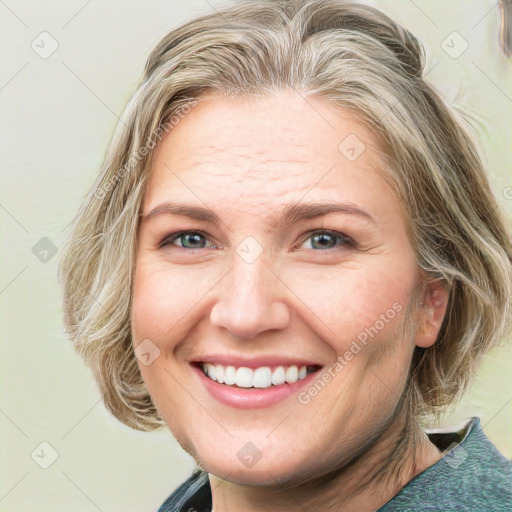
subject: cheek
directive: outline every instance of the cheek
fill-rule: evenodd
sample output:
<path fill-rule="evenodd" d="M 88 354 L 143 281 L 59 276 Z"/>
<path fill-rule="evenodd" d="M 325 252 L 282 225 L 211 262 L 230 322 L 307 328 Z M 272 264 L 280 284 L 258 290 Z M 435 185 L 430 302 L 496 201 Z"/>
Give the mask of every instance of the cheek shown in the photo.
<path fill-rule="evenodd" d="M 204 287 L 197 281 L 201 274 L 185 268 L 171 268 L 167 265 L 159 263 L 150 263 L 143 260 L 137 263 L 134 278 L 134 283 L 132 307 L 132 332 L 135 341 L 150 337 L 156 344 L 176 339 L 180 331 L 184 327 L 186 315 L 191 315 L 204 294 Z"/>
<path fill-rule="evenodd" d="M 175 271 L 171 273 L 160 264 L 146 261 L 142 258 L 137 261 L 134 275 L 133 294 L 131 317 L 131 329 L 134 348 L 148 339 L 159 349 L 158 355 L 149 365 L 143 364 L 142 360 L 138 361 L 140 372 L 154 403 L 171 430 L 182 437 L 179 417 L 171 411 L 185 410 L 185 406 L 182 402 L 182 395 L 175 379 L 181 380 L 177 373 L 178 368 L 172 364 L 169 356 L 179 341 L 186 336 L 184 319 L 197 299 L 186 272 Z"/>
<path fill-rule="evenodd" d="M 410 299 L 410 295 L 415 283 L 415 272 L 413 267 L 407 268 L 407 261 L 401 268 L 385 265 L 369 267 L 365 265 L 335 268 L 328 272 L 321 268 L 316 274 L 295 272 L 288 279 L 293 290 L 305 290 L 298 295 L 307 308 L 304 314 L 319 326 L 319 332 L 325 333 L 325 338 L 331 340 L 331 345 L 339 352 L 346 349 L 346 344 L 357 338 L 371 340 L 388 339 L 396 330 L 402 318 Z"/>

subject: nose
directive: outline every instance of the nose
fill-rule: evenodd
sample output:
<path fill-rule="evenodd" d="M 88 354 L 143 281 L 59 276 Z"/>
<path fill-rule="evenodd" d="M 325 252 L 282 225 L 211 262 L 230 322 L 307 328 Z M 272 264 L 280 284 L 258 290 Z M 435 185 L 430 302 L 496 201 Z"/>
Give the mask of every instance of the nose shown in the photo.
<path fill-rule="evenodd" d="M 212 325 L 227 329 L 233 337 L 246 340 L 252 339 L 262 332 L 273 329 L 283 329 L 288 325 L 290 317 L 289 309 L 284 300 L 284 295 L 287 288 L 276 273 L 262 257 L 251 263 L 245 261 L 237 255 L 234 255 L 232 268 L 226 277 L 219 284 L 217 288 L 219 295 L 210 312 L 210 321 Z"/>

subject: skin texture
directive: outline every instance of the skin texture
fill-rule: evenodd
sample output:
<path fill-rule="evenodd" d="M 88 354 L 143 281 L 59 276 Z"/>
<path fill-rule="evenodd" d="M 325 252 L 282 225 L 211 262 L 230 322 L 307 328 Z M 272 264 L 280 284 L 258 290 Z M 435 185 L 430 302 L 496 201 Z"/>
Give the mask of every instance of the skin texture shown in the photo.
<path fill-rule="evenodd" d="M 392 454 L 403 418 L 399 417 L 389 424 L 404 388 L 414 346 L 428 347 L 435 342 L 445 313 L 448 294 L 438 282 L 428 286 L 420 299 L 425 306 L 415 311 L 416 333 L 402 340 L 396 335 L 412 293 L 422 287 L 423 277 L 415 261 L 406 234 L 406 224 L 394 194 L 379 173 L 378 141 L 347 111 L 312 95 L 305 100 L 293 90 L 255 98 L 230 98 L 208 95 L 160 141 L 153 156 L 152 170 L 142 209 L 133 291 L 132 330 L 134 346 L 149 338 L 161 354 L 148 366 L 139 363 L 142 375 L 156 406 L 180 444 L 210 473 L 214 511 L 291 511 L 333 506 L 337 510 L 372 511 L 387 502 L 409 479 L 441 458 L 437 448 L 420 432 L 420 442 L 404 458 L 400 477 L 390 482 L 376 482 L 362 488 L 362 478 Z M 326 368 L 349 349 L 353 340 L 394 306 L 399 310 L 308 404 L 300 403 L 296 395 L 265 409 L 240 410 L 214 400 L 189 365 L 190 361 L 209 354 L 293 356 L 314 361 Z M 356 215 L 338 212 L 281 227 L 279 211 L 286 204 L 317 202 L 346 202 L 368 211 L 375 222 Z M 161 214 L 146 217 L 153 209 L 168 201 L 205 206 L 219 216 L 222 222 L 212 223 L 182 216 Z M 353 133 L 367 148 L 353 162 L 338 148 L 341 142 Z M 235 250 L 248 237 L 253 237 L 263 250 L 254 262 L 248 264 Z M 260 460 L 250 468 L 241 463 L 236 453 L 249 441 L 263 454 Z M 182 237 L 161 247 L 162 240 L 181 230 L 202 231 L 205 238 Z M 352 240 L 353 244 L 329 235 L 322 246 L 312 231 L 333 230 Z M 330 474 L 329 483 L 320 486 L 316 478 Z"/>

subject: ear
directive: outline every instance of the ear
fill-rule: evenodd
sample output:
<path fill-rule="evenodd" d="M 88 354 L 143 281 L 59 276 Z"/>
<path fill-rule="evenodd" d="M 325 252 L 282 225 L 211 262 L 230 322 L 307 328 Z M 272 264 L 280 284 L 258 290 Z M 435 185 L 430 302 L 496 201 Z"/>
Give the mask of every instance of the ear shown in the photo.
<path fill-rule="evenodd" d="M 415 345 L 419 347 L 426 348 L 432 346 L 435 342 L 439 333 L 446 311 L 450 294 L 449 290 L 444 282 L 440 280 L 427 282 L 420 308 L 417 312 L 418 316 L 418 326 L 415 338 Z"/>

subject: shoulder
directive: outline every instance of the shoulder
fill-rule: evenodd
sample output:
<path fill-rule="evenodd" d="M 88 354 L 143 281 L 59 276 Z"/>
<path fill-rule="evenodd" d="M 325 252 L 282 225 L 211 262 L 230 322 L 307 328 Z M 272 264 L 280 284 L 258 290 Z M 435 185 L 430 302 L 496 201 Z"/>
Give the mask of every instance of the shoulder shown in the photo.
<path fill-rule="evenodd" d="M 188 512 L 192 510 L 195 512 L 211 512 L 212 500 L 208 474 L 199 468 L 196 468 L 190 477 L 177 488 L 166 500 L 159 508 L 157 512 Z"/>
<path fill-rule="evenodd" d="M 478 418 L 473 418 L 463 430 L 463 436 L 457 435 L 462 432 L 434 432 L 430 434 L 431 440 L 443 450 L 443 458 L 435 464 L 415 477 L 393 498 L 378 511 L 389 512 L 411 510 L 454 512 L 508 512 L 512 511 L 512 462 L 501 454 L 483 432 Z"/>

